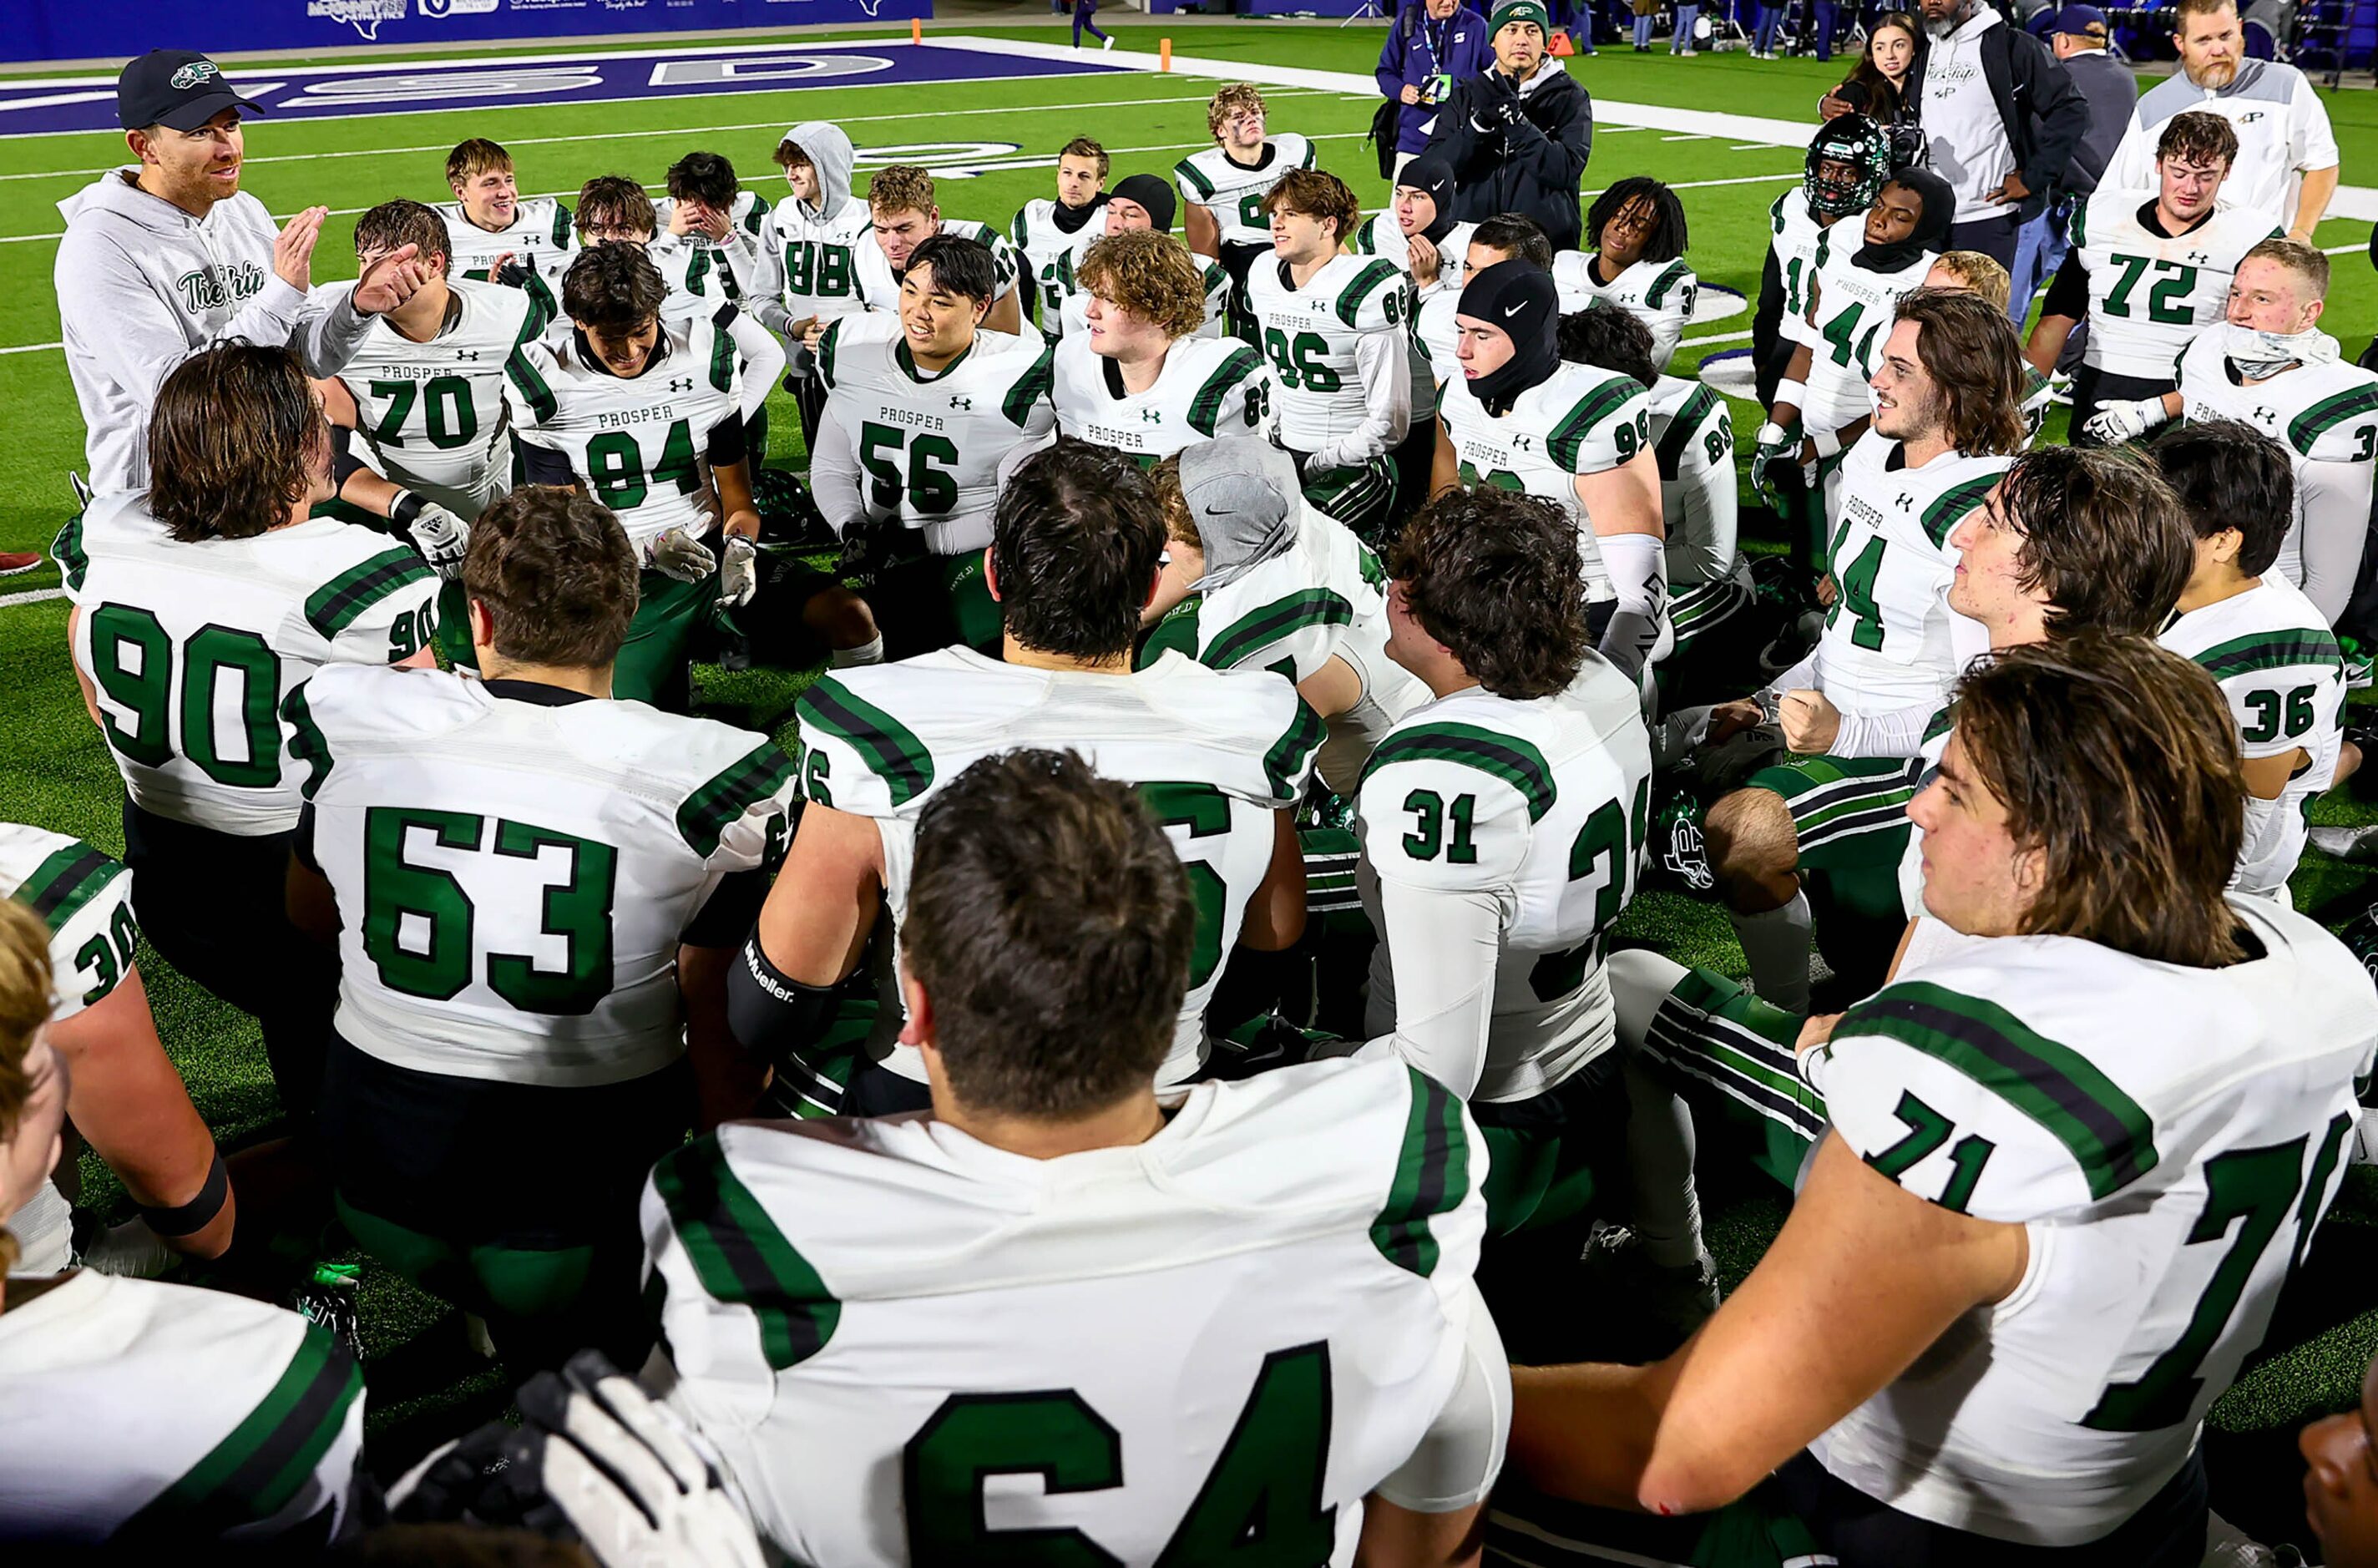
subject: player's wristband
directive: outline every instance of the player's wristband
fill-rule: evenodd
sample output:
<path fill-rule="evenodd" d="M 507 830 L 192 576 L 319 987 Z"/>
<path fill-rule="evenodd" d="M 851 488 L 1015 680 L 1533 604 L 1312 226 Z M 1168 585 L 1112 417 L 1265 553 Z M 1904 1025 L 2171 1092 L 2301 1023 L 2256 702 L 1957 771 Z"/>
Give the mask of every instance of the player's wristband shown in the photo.
<path fill-rule="evenodd" d="M 198 1193 L 185 1203 L 171 1207 L 136 1205 L 138 1215 L 160 1239 L 173 1239 L 193 1235 L 206 1228 L 220 1215 L 229 1198 L 230 1187 L 226 1165 L 218 1152 Z"/>
<path fill-rule="evenodd" d="M 821 1032 L 832 1009 L 834 987 L 811 986 L 784 974 L 767 958 L 756 931 L 742 946 L 739 961 L 730 966 L 727 976 L 727 1015 L 731 1033 L 745 1048 L 771 1056 L 797 1051 L 812 1043 Z"/>
<path fill-rule="evenodd" d="M 424 499 L 410 490 L 400 488 L 390 504 L 390 520 L 401 526 L 409 528 L 416 521 L 425 503 Z"/>
<path fill-rule="evenodd" d="M 1770 407 L 1788 403 L 1796 409 L 1806 406 L 1807 386 L 1805 380 L 1785 380 L 1779 383 Z"/>
<path fill-rule="evenodd" d="M 1843 449 L 1837 432 L 1830 429 L 1819 429 L 1809 436 L 1817 456 L 1820 460 L 1837 455 Z"/>

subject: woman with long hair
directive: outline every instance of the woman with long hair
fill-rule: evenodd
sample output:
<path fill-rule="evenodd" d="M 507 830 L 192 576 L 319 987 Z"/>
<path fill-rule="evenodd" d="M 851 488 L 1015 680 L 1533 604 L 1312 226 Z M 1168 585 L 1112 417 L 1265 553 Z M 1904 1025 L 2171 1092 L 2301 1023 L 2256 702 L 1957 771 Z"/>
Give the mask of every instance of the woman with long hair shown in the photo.
<path fill-rule="evenodd" d="M 1844 82 L 1828 92 L 1820 102 L 1820 115 L 1827 121 L 1851 112 L 1862 113 L 1881 126 L 1892 138 L 1894 163 L 1919 160 L 1925 142 L 1917 132 L 1918 91 L 1924 32 L 1916 17 L 1904 11 L 1886 11 L 1874 21 L 1859 58 Z"/>

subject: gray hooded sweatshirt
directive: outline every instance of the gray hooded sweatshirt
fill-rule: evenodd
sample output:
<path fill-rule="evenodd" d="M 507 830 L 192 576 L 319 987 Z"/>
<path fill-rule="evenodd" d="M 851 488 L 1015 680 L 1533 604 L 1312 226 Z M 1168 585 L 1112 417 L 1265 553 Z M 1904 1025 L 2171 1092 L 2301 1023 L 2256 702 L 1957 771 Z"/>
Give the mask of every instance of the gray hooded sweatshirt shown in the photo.
<path fill-rule="evenodd" d="M 852 211 L 855 150 L 847 133 L 831 122 L 814 121 L 795 124 L 781 138 L 799 148 L 811 159 L 820 188 L 817 204 L 793 198 L 772 208 L 762 242 L 775 269 L 775 297 L 748 302 L 756 317 L 782 338 L 791 319 L 818 312 L 818 302 L 806 294 L 790 309 L 782 297 L 784 252 L 787 243 L 802 240 L 848 245 L 867 228 L 864 203 Z M 787 365 L 796 377 L 811 374 L 812 355 L 787 339 Z"/>
<path fill-rule="evenodd" d="M 310 376 L 330 376 L 345 364 L 369 324 L 352 306 L 352 289 L 314 302 L 274 273 L 272 252 L 279 229 L 257 197 L 243 192 L 215 205 L 203 221 L 137 187 L 134 168 L 109 172 L 57 206 L 67 221 L 54 267 L 67 366 L 84 419 L 90 485 L 101 495 L 138 492 L 148 487 L 147 429 L 158 389 L 173 368 L 210 343 L 231 339 L 296 348 Z"/>

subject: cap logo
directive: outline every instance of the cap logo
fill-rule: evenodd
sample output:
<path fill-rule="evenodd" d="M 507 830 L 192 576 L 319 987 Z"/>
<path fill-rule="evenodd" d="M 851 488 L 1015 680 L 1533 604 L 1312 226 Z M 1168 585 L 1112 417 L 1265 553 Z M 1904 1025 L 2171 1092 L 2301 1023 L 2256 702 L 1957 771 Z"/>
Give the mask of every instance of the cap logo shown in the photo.
<path fill-rule="evenodd" d="M 170 78 L 170 86 L 177 90 L 186 91 L 220 76 L 218 67 L 210 61 L 201 60 L 188 63 L 178 68 Z"/>

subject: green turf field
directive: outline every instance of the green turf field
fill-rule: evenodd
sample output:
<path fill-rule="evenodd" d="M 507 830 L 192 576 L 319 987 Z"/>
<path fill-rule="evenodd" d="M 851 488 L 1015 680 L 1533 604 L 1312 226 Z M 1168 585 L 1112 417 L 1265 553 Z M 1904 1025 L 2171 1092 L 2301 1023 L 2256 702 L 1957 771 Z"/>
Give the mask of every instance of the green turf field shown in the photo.
<path fill-rule="evenodd" d="M 919 90 L 849 88 L 572 106 L 414 112 L 308 124 L 260 120 L 250 125 L 245 186 L 279 215 L 318 202 L 334 209 L 316 258 L 316 281 L 353 275 L 353 215 L 394 196 L 444 201 L 444 152 L 467 135 L 497 138 L 514 152 L 523 194 L 572 194 L 593 174 L 626 172 L 656 187 L 667 163 L 694 149 L 722 152 L 772 201 L 784 190 L 768 156 L 786 124 L 818 117 L 842 123 L 861 149 L 1000 141 L 1048 157 L 1075 134 L 1098 136 L 1113 152 L 1113 174 L 1160 173 L 1207 142 L 1203 108 L 1213 82 L 1185 76 L 1132 75 L 964 83 Z M 0 184 L 11 196 L 0 239 L 0 550 L 44 547 L 70 510 L 65 473 L 81 464 L 81 428 L 61 356 L 51 271 L 61 221 L 54 206 L 124 153 L 113 135 L 0 138 Z M 2264 1362 L 2216 1410 L 2216 1502 L 2234 1519 L 2291 1534 L 2288 1436 L 2307 1416 L 2349 1404 L 2378 1335 L 2364 1267 L 2378 1232 L 2378 1187 L 2358 1172 L 2303 1287 L 2292 1293 Z M 77 833 L 111 851 L 121 848 L 117 776 L 80 703 L 64 650 L 65 604 L 0 602 L 0 688 L 7 693 L 8 740 L 0 748 L 0 817 Z M 1764 209 L 1799 169 L 1798 149 L 1728 137 L 1602 126 L 1586 187 L 1646 172 L 1684 187 L 1695 265 L 1704 283 L 1754 295 L 1766 245 Z M 500 1409 L 504 1395 L 493 1372 L 463 1377 L 451 1325 L 435 1303 L 366 1268 L 363 1292 L 375 1436 L 384 1463 L 458 1417 L 457 1401 Z M 1736 52 L 1686 60 L 1611 52 L 1569 65 L 1599 101 L 1804 120 L 1841 68 L 1805 61 L 1760 63 Z M 150 958 L 147 974 L 160 1027 L 206 1118 L 227 1141 L 255 1132 L 275 1104 L 253 1028 Z M 1368 75 L 1382 36 L 1378 29 L 1251 22 L 1176 30 L 1182 54 Z M 1363 139 L 1375 99 L 1315 88 L 1267 88 L 1273 126 L 1315 137 L 1323 165 L 1347 178 L 1369 209 L 1387 193 Z M 1621 935 L 1737 974 L 1740 954 L 1713 907 L 1652 892 L 1629 909 Z M 2378 303 L 2378 281 L 2359 257 L 2370 225 L 2340 219 L 2322 225 L 2319 242 L 2341 253 L 2326 325 L 2358 354 Z M 943 181 L 943 212 L 1002 226 L 1025 199 L 1051 194 L 1051 175 L 1041 168 Z M 2350 184 L 2378 170 L 2378 93 L 2326 94 Z M 728 718 L 780 714 L 792 688 L 783 676 L 709 674 L 703 704 Z M 1746 1271 L 1781 1211 L 1761 1196 L 1723 1208 L 1712 1226 L 1731 1276 Z M 2300 904 L 2342 908 L 2361 887 L 2363 874 L 2313 859 L 2296 879 Z M 1677 369 L 1747 341 L 1748 311 L 1688 329 Z M 778 394 L 770 462 L 805 467 L 790 401 Z M 1123 18 L 1119 46 L 1152 48 L 1162 24 Z M 57 572 L 50 566 L 0 584 L 0 595 L 54 588 Z M 1063 28 L 1043 27 L 951 30 L 1062 43 Z M 2371 814 L 2348 802 L 2328 802 L 2319 820 L 2355 820 Z M 103 1205 L 113 1182 L 90 1160 L 90 1189 Z M 1759 415 L 1736 403 L 1736 427 L 1747 432 Z"/>

